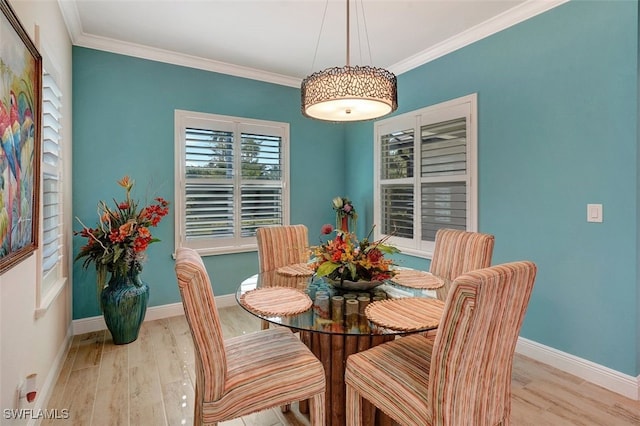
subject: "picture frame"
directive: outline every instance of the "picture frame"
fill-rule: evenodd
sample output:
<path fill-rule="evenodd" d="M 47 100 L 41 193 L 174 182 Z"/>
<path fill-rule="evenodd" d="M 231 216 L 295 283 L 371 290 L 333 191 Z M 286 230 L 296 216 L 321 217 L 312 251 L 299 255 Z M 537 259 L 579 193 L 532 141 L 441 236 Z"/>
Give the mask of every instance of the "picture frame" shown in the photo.
<path fill-rule="evenodd" d="M 7 0 L 0 0 L 0 95 L 0 274 L 19 263 L 32 254 L 38 248 L 39 220 L 40 168 L 41 136 L 42 58 L 33 42 L 30 38 Z"/>

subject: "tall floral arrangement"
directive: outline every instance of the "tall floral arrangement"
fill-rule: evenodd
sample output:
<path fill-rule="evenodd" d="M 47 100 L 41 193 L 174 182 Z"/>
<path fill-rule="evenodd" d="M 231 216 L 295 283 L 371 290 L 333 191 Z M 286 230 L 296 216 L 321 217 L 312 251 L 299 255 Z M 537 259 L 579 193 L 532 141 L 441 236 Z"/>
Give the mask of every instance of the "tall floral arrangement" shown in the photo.
<path fill-rule="evenodd" d="M 354 227 L 358 216 L 356 210 L 353 205 L 349 198 L 345 197 L 335 197 L 332 201 L 332 206 L 336 214 L 336 228 L 341 230 L 345 232 L 348 232 L 349 221 L 351 221 Z"/>
<path fill-rule="evenodd" d="M 80 250 L 74 260 L 84 259 L 82 266 L 87 269 L 92 263 L 96 266 L 97 277 L 98 295 L 106 285 L 107 273 L 125 275 L 131 273 L 139 273 L 142 269 L 142 265 L 148 245 L 161 240 L 152 236 L 150 228 L 158 226 L 163 217 L 169 213 L 169 202 L 160 197 L 156 198 L 151 204 L 140 207 L 139 202 L 130 197 L 135 182 L 126 176 L 117 182 L 125 191 L 125 199 L 121 201 L 113 200 L 113 208 L 103 201 L 98 202 L 98 220 L 96 228 L 89 228 L 80 222 L 83 226 L 82 230 L 73 234 L 87 238 L 87 243 Z"/>
<path fill-rule="evenodd" d="M 313 256 L 311 260 L 311 267 L 319 278 L 324 276 L 335 281 L 378 281 L 389 279 L 395 275 L 393 268 L 395 264 L 392 259 L 385 258 L 385 254 L 399 253 L 398 249 L 385 243 L 387 238 L 371 242 L 369 238 L 373 231 L 373 227 L 366 239 L 358 240 L 355 234 L 338 230 L 334 230 L 332 225 L 326 223 L 321 230 L 322 235 L 326 235 L 336 232 L 336 237 L 312 248 Z"/>

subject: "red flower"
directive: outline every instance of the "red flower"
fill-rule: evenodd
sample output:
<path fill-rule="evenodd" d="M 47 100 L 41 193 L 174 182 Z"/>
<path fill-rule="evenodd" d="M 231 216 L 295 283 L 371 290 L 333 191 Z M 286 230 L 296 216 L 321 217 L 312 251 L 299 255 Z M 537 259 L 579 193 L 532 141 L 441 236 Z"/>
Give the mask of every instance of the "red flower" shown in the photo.
<path fill-rule="evenodd" d="M 334 229 L 332 225 L 330 224 L 324 224 L 321 228 L 321 234 L 324 235 L 330 234 Z"/>
<path fill-rule="evenodd" d="M 378 262 L 383 258 L 383 254 L 380 250 L 376 249 L 371 249 L 367 254 L 368 259 L 373 263 L 377 263 Z"/>
<path fill-rule="evenodd" d="M 108 273 L 126 273 L 132 270 L 141 271 L 144 258 L 143 253 L 150 244 L 159 240 L 152 237 L 150 227 L 158 225 L 162 218 L 169 213 L 169 202 L 159 196 L 149 205 L 139 207 L 139 203 L 131 197 L 131 192 L 135 182 L 127 176 L 117 182 L 125 191 L 126 196 L 124 200 L 117 201 L 111 206 L 103 201 L 98 201 L 98 225 L 94 228 L 83 226 L 82 230 L 73 234 L 87 238 L 86 245 L 82 246 L 75 259 L 84 259 L 83 267 L 88 267 L 93 262 L 99 274 L 98 292 L 106 285 L 105 278 Z"/>

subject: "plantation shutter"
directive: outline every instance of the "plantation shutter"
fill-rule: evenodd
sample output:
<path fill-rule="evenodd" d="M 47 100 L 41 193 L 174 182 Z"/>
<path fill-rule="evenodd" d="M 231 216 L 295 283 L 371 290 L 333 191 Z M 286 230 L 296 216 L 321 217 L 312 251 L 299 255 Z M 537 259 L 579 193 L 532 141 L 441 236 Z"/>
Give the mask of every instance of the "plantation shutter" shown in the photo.
<path fill-rule="evenodd" d="M 411 182 L 414 175 L 414 128 L 401 131 L 396 131 L 381 136 L 381 199 L 382 233 L 404 238 L 413 238 L 414 222 L 414 183 L 406 183 L 407 179 Z"/>
<path fill-rule="evenodd" d="M 184 127 L 185 183 L 184 234 L 187 245 L 205 250 L 210 247 L 247 247 L 255 243 L 255 234 L 258 227 L 285 224 L 285 187 L 284 144 L 287 131 L 282 127 L 241 122 L 199 119 L 197 127 L 195 119 Z"/>
<path fill-rule="evenodd" d="M 443 227 L 471 231 L 477 231 L 477 162 L 476 158 L 477 146 L 477 94 L 466 96 L 375 122 L 374 179 L 374 233 L 375 238 L 388 236 L 391 243 L 406 253 L 428 257 L 433 253 L 436 232 Z"/>
<path fill-rule="evenodd" d="M 186 175 L 185 229 L 187 240 L 202 238 L 231 238 L 234 234 L 234 186 L 233 182 L 234 160 L 234 139 L 233 132 L 205 129 L 187 128 L 185 133 Z"/>
<path fill-rule="evenodd" d="M 241 201 L 241 231 L 243 237 L 254 236 L 258 226 L 283 225 L 282 154 L 282 137 L 268 135 L 243 132 L 241 136 L 242 178 Z"/>
<path fill-rule="evenodd" d="M 61 257 L 61 230 L 62 226 L 61 167 L 60 147 L 61 139 L 61 92 L 52 76 L 45 72 L 43 76 L 43 113 L 42 117 L 43 121 L 42 170 L 43 175 L 42 188 L 43 199 L 42 222 L 42 271 L 43 277 L 49 275 L 59 262 Z"/>
<path fill-rule="evenodd" d="M 456 176 L 465 178 L 467 168 L 467 156 L 466 117 L 428 125 L 421 126 L 420 152 L 421 178 L 421 224 L 422 228 L 421 237 L 423 241 L 434 241 L 437 230 L 441 228 L 449 228 L 465 230 L 467 221 L 467 186 L 465 180 L 448 180 Z"/>

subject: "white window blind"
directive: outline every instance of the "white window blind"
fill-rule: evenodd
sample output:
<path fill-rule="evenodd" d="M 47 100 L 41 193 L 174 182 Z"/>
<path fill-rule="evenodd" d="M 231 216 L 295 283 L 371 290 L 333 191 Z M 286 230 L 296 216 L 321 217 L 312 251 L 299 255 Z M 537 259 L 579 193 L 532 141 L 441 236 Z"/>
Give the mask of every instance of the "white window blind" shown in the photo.
<path fill-rule="evenodd" d="M 377 236 L 388 235 L 392 237 L 392 242 L 407 253 L 429 256 L 432 252 L 436 231 L 441 228 L 477 230 L 477 194 L 476 184 L 476 132 L 475 125 L 476 95 L 472 95 L 379 121 L 375 126 L 376 141 L 374 159 L 378 169 L 375 177 L 374 222 L 380 225 L 377 229 Z"/>
<path fill-rule="evenodd" d="M 465 176 L 467 168 L 467 128 L 466 117 L 443 122 L 421 126 L 421 176 L 423 181 L 421 185 L 421 223 L 422 229 L 421 236 L 423 241 L 434 241 L 437 230 L 443 228 L 466 229 L 466 213 L 467 209 L 466 194 L 466 182 L 452 181 L 433 181 L 428 178 L 447 176 Z"/>
<path fill-rule="evenodd" d="M 43 77 L 43 96 L 42 159 L 42 198 L 43 202 L 42 211 L 42 273 L 45 286 L 51 284 L 57 279 L 60 272 L 58 267 L 61 259 L 62 206 L 61 183 L 61 127 L 61 115 L 62 97 L 61 92 L 53 77 L 45 71 Z"/>
<path fill-rule="evenodd" d="M 200 250 L 203 254 L 255 249 L 255 232 L 257 227 L 287 223 L 286 206 L 288 197 L 286 192 L 288 124 L 276 123 L 205 114 L 176 111 L 177 151 L 183 163 L 177 165 L 177 173 L 182 174 L 184 184 L 175 198 L 182 201 L 184 208 L 176 228 L 183 230 L 177 239 L 183 244 Z"/>

